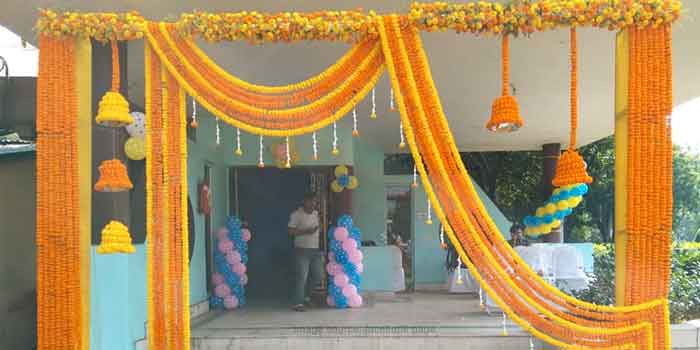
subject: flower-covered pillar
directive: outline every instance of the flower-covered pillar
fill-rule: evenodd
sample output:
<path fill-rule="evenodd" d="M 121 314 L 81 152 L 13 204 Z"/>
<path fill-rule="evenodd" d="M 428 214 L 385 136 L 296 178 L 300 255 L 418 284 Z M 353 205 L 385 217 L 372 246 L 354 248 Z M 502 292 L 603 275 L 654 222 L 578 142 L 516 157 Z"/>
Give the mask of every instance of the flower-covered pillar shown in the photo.
<path fill-rule="evenodd" d="M 616 148 L 615 187 L 616 301 L 617 305 L 632 305 L 660 298 L 667 298 L 669 289 L 672 204 L 672 148 L 670 118 L 673 105 L 672 92 L 671 28 L 667 24 L 645 29 L 630 28 L 618 34 L 616 58 L 615 135 Z"/>

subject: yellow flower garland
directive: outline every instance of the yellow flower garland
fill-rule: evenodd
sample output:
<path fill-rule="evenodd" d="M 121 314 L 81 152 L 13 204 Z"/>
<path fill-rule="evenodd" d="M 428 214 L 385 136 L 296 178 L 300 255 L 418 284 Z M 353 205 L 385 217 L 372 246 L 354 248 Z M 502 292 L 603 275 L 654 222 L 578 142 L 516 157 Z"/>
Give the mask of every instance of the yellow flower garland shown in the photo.
<path fill-rule="evenodd" d="M 453 30 L 459 32 L 500 35 L 504 33 L 518 35 L 567 27 L 590 26 L 612 30 L 618 30 L 630 27 L 654 27 L 672 23 L 680 17 L 682 6 L 681 0 L 645 0 L 623 1 L 597 0 L 521 0 L 508 3 L 482 1 L 452 4 L 447 2 L 413 3 L 408 14 L 404 15 L 405 24 L 415 26 L 422 30 L 433 31 Z M 320 40 L 354 42 L 377 38 L 379 17 L 373 10 L 366 13 L 354 11 L 288 12 L 274 14 L 249 11 L 233 13 L 210 13 L 204 12 L 184 13 L 174 24 L 183 35 L 201 37 L 208 41 L 229 41 L 244 40 L 257 44 L 268 42 L 291 42 L 305 40 Z M 36 27 L 40 34 L 57 37 L 89 37 L 101 41 L 141 39 L 145 34 L 147 20 L 136 12 L 120 13 L 97 13 L 59 12 L 45 9 L 40 11 Z"/>

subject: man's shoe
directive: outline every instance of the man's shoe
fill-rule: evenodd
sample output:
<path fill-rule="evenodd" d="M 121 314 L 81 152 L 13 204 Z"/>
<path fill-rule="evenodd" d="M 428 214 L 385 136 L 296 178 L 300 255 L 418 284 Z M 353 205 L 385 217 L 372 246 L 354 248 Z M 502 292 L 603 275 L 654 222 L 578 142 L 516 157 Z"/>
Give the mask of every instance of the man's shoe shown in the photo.
<path fill-rule="evenodd" d="M 292 310 L 299 312 L 303 312 L 306 311 L 305 308 L 306 307 L 302 304 L 297 304 L 292 307 Z"/>

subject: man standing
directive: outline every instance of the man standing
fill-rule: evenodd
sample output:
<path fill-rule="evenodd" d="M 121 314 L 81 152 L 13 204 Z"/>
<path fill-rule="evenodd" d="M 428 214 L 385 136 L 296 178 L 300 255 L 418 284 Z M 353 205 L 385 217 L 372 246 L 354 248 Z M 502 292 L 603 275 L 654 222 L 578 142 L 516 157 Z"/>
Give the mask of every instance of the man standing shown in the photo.
<path fill-rule="evenodd" d="M 315 208 L 315 195 L 311 193 L 304 195 L 303 201 L 303 205 L 291 214 L 288 226 L 288 233 L 294 238 L 295 276 L 295 285 L 292 303 L 294 311 L 305 311 L 305 304 L 310 304 L 310 293 L 318 284 L 322 278 L 323 270 L 323 255 L 319 247 L 319 242 L 320 222 L 318 213 Z"/>

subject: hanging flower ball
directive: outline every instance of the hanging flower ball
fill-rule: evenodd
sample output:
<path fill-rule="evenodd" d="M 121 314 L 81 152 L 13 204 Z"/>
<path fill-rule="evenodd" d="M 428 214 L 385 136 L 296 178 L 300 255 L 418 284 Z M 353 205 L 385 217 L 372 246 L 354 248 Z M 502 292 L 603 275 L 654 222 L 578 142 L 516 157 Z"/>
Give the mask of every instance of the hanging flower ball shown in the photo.
<path fill-rule="evenodd" d="M 125 142 L 124 149 L 125 153 L 129 159 L 134 160 L 141 160 L 145 159 L 146 154 L 145 145 L 145 140 L 141 137 L 131 137 Z"/>
<path fill-rule="evenodd" d="M 125 253 L 129 254 L 135 252 L 131 237 L 127 227 L 119 221 L 112 220 L 104 227 L 101 233 L 101 240 L 100 244 L 96 249 L 97 254 L 104 254 Z"/>
<path fill-rule="evenodd" d="M 349 175 L 349 171 L 347 167 L 342 165 L 336 167 L 334 171 L 336 178 L 331 184 L 331 190 L 337 193 L 341 192 L 345 189 L 351 190 L 355 189 L 359 185 L 359 181 L 355 176 Z"/>
<path fill-rule="evenodd" d="M 567 149 L 562 155 L 557 164 L 554 180 L 553 178 L 552 183 L 555 187 L 560 187 L 584 183 L 585 184 L 589 184 L 592 182 L 592 178 L 588 174 L 586 170 L 587 165 L 583 159 L 577 151 L 572 149 Z"/>
<path fill-rule="evenodd" d="M 132 190 L 133 185 L 128 176 L 126 167 L 121 160 L 114 158 L 116 159 L 106 160 L 101 163 L 98 169 L 100 174 L 100 178 L 95 185 L 94 189 L 99 192 L 118 192 Z"/>
<path fill-rule="evenodd" d="M 130 112 L 131 116 L 133 119 L 133 123 L 125 126 L 127 133 L 132 137 L 136 137 L 145 138 L 145 114 L 140 112 Z"/>

